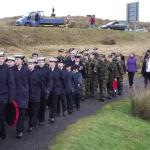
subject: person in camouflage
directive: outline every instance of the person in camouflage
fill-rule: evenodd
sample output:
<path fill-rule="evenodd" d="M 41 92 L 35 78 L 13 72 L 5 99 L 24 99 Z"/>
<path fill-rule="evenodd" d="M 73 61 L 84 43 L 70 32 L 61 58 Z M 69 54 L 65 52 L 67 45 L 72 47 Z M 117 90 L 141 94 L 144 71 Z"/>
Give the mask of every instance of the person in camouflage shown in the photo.
<path fill-rule="evenodd" d="M 113 86 L 113 82 L 116 78 L 117 77 L 116 72 L 117 74 L 117 68 L 116 63 L 114 63 L 113 59 L 112 61 L 112 57 L 110 54 L 107 58 L 108 64 L 108 79 L 107 86 L 108 98 L 111 99 L 112 99 L 113 95 L 114 97 L 113 93 L 114 95 Z"/>
<path fill-rule="evenodd" d="M 122 60 L 121 59 L 121 55 L 118 55 L 117 58 L 117 62 L 118 74 L 117 78 L 118 82 L 118 95 L 122 95 L 123 89 L 123 82 L 124 68 L 124 64 Z"/>
<path fill-rule="evenodd" d="M 97 65 L 97 74 L 99 86 L 100 94 L 100 100 L 103 101 L 104 101 L 107 96 L 107 88 L 108 74 L 108 65 L 106 61 L 105 55 L 102 55 L 100 60 Z"/>
<path fill-rule="evenodd" d="M 88 60 L 85 64 L 85 71 L 86 77 L 85 88 L 86 96 L 88 99 L 89 95 L 90 97 L 94 97 L 95 84 L 96 78 L 96 62 L 95 57 L 93 53 L 92 52 L 89 56 L 89 62 Z"/>
<path fill-rule="evenodd" d="M 85 70 L 85 78 L 83 78 L 83 99 L 80 100 L 85 100 L 87 98 L 86 93 L 86 85 L 85 87 L 86 83 L 86 67 Z M 85 67 L 89 60 L 89 56 L 88 53 L 85 53 L 83 56 L 82 62 L 84 67 Z"/>

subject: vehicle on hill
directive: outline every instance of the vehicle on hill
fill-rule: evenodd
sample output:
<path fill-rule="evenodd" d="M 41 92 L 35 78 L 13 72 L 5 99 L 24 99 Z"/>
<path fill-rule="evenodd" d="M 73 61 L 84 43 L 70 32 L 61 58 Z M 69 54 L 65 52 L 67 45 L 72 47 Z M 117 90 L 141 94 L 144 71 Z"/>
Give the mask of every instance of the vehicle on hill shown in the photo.
<path fill-rule="evenodd" d="M 23 16 L 17 20 L 16 21 L 16 26 L 30 26 L 34 27 L 39 26 L 56 26 L 58 27 L 65 24 L 65 18 L 63 17 L 58 17 L 60 18 L 54 17 L 46 17 L 44 16 L 44 12 L 42 11 L 37 11 L 35 12 L 31 12 L 24 16 Z"/>
<path fill-rule="evenodd" d="M 123 31 L 128 29 L 128 27 L 127 22 L 123 21 L 112 21 L 114 22 L 110 22 L 104 25 L 99 26 L 99 29 L 108 29 L 119 30 L 123 30 Z"/>

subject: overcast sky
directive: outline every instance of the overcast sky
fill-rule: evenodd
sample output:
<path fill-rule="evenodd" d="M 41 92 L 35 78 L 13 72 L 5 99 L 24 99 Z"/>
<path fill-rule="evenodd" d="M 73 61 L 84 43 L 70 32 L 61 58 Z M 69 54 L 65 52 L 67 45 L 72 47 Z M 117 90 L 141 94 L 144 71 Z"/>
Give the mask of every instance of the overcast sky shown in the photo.
<path fill-rule="evenodd" d="M 1 0 L 0 11 L 0 18 L 7 17 L 22 15 L 26 14 L 28 12 L 32 11 L 41 10 L 45 11 L 45 15 L 50 15 L 53 5 L 55 8 L 55 12 L 57 16 L 65 16 L 69 14 L 70 15 L 77 16 L 75 15 L 85 16 L 88 14 L 94 14 L 99 18 L 107 19 L 126 20 L 126 4 L 130 2 L 134 2 L 139 1 L 140 3 L 140 21 L 150 21 L 150 9 L 149 0 Z"/>

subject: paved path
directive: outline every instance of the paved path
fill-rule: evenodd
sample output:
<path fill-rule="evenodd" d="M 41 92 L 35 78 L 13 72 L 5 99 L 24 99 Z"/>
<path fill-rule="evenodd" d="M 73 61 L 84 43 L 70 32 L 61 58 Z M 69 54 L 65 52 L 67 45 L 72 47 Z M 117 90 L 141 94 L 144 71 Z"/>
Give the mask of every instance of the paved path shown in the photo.
<path fill-rule="evenodd" d="M 62 117 L 56 118 L 56 123 L 54 124 L 49 124 L 47 120 L 44 126 L 38 126 L 36 130 L 35 130 L 31 133 L 29 133 L 25 131 L 24 135 L 22 139 L 16 139 L 15 136 L 15 128 L 9 127 L 7 129 L 7 138 L 5 141 L 1 141 L 0 144 L 0 150 L 46 150 L 48 149 L 48 145 L 52 142 L 54 138 L 57 134 L 58 133 L 64 129 L 69 125 L 75 122 L 81 118 L 95 113 L 95 111 L 99 109 L 107 103 L 108 103 L 115 100 L 107 100 L 107 101 L 103 103 L 97 100 L 98 99 L 98 95 L 95 99 L 90 99 L 83 102 L 81 102 L 81 111 L 77 112 L 75 112 L 71 115 L 65 116 L 67 117 Z M 126 81 L 124 84 L 124 93 L 123 97 L 124 97 L 128 96 L 131 90 L 128 88 L 128 84 Z M 135 84 L 136 88 L 144 86 L 143 85 L 143 80 L 141 79 L 137 80 L 136 79 Z M 48 109 L 46 113 L 46 118 L 48 118 Z M 26 128 L 27 130 L 27 125 Z"/>

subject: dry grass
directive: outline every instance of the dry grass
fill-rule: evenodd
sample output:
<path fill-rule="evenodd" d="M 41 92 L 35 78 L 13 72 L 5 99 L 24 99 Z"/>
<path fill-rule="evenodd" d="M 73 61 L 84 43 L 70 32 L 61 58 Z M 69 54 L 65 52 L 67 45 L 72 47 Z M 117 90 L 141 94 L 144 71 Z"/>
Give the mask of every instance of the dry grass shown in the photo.
<path fill-rule="evenodd" d="M 150 88 L 146 88 L 148 89 L 134 90 L 134 91 L 131 97 L 132 97 L 132 112 L 134 116 L 141 117 L 141 118 L 150 120 Z"/>
<path fill-rule="evenodd" d="M 104 53 L 106 54 L 114 51 L 117 52 L 121 52 L 125 55 L 128 55 L 131 51 L 138 55 L 142 56 L 149 47 L 150 37 L 149 33 L 135 33 L 137 34 L 127 32 L 102 30 L 94 30 L 84 29 L 85 26 L 87 26 L 87 18 L 78 16 L 79 17 L 71 17 L 71 22 L 74 22 L 76 28 L 68 28 L 70 29 L 62 28 L 39 27 L 30 28 L 28 27 L 18 27 L 14 26 L 15 21 L 18 17 L 9 18 L 1 19 L 0 26 L 0 49 L 4 49 L 8 54 L 12 54 L 16 52 L 23 52 L 25 55 L 30 56 L 32 52 L 38 52 L 42 55 L 48 56 L 56 54 L 56 50 L 60 48 L 69 49 L 70 47 L 74 47 L 78 50 L 82 50 L 88 48 L 99 47 L 100 53 Z M 117 43 L 114 45 L 104 45 L 103 41 L 109 41 L 109 38 Z M 104 24 L 110 20 L 104 20 L 98 19 L 97 24 Z"/>

